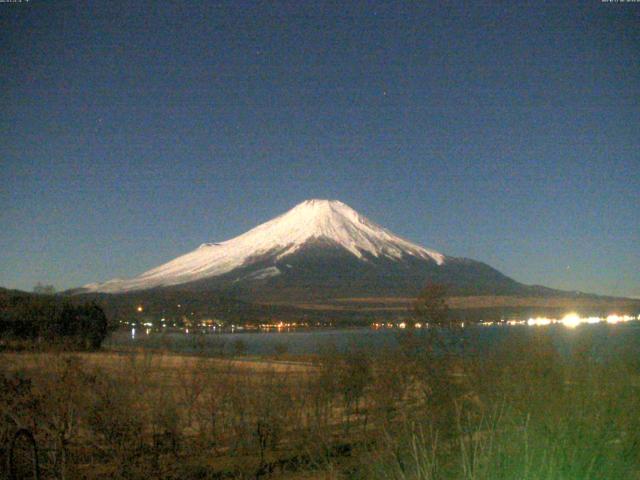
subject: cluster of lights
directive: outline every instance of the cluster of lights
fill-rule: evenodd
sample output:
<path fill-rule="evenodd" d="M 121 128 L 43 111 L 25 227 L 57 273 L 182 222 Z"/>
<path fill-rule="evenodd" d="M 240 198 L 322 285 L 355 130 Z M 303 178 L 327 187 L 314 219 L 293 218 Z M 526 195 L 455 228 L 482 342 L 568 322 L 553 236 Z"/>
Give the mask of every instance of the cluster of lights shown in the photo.
<path fill-rule="evenodd" d="M 575 328 L 582 324 L 596 324 L 601 323 L 614 324 L 638 320 L 640 320 L 640 316 L 610 314 L 606 317 L 595 317 L 597 316 L 582 317 L 575 313 L 570 313 L 561 318 L 536 317 L 525 320 L 514 319 L 505 321 L 485 321 L 479 322 L 479 325 L 485 326 L 510 325 L 546 326 L 556 324 L 560 324 L 568 328 Z M 388 328 L 394 328 L 405 329 L 411 325 L 406 322 L 395 323 L 387 322 L 379 322 L 377 323 L 372 323 L 371 327 L 375 329 Z M 419 329 L 425 327 L 429 324 L 416 322 L 412 327 Z M 465 327 L 465 322 L 461 322 L 460 327 Z"/>
<path fill-rule="evenodd" d="M 403 329 L 410 328 L 411 324 L 403 321 L 399 323 L 385 322 L 381 322 L 371 323 L 371 327 L 375 329 L 388 328 L 396 328 Z M 417 322 L 413 324 L 413 328 L 420 329 L 429 326 L 425 323 Z"/>
<path fill-rule="evenodd" d="M 548 326 L 554 324 L 560 324 L 568 328 L 575 328 L 582 324 L 596 324 L 601 323 L 614 324 L 636 320 L 640 320 L 640 316 L 620 315 L 612 314 L 606 317 L 598 317 L 594 316 L 586 317 L 582 317 L 575 313 L 570 313 L 561 318 L 552 318 L 542 317 L 530 318 L 527 320 L 510 320 L 505 323 L 509 325 Z M 501 324 L 498 322 L 481 322 L 481 325 L 487 326 Z"/>
<path fill-rule="evenodd" d="M 260 329 L 285 329 L 290 328 L 305 327 L 309 324 L 302 322 L 304 323 L 292 322 L 284 322 L 280 321 L 280 322 L 272 324 L 260 324 Z"/>

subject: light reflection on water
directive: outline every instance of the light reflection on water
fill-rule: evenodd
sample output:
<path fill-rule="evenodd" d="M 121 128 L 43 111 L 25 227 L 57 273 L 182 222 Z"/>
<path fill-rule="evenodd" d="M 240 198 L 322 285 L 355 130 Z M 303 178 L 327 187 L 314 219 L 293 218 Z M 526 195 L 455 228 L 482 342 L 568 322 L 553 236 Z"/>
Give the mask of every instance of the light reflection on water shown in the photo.
<path fill-rule="evenodd" d="M 399 337 L 410 332 L 414 335 L 427 335 L 428 329 L 410 329 L 402 330 L 393 328 L 375 329 L 368 327 L 355 328 L 323 329 L 296 331 L 279 331 L 235 333 L 192 333 L 167 332 L 136 335 L 135 330 L 115 332 L 107 341 L 107 347 L 141 347 L 187 353 L 199 353 L 211 355 L 232 355 L 241 349 L 242 353 L 252 355 L 272 355 L 279 351 L 297 355 L 314 354 L 329 349 L 343 352 L 356 349 L 366 349 L 372 351 L 397 348 Z M 487 350 L 514 332 L 529 334 L 548 330 L 561 351 L 569 348 L 575 336 L 585 333 L 593 337 L 594 348 L 604 351 L 617 348 L 621 343 L 630 343 L 640 347 L 640 321 L 629 320 L 624 322 L 598 319 L 587 317 L 578 321 L 574 318 L 556 320 L 537 318 L 504 325 L 476 325 L 464 327 L 462 334 L 473 351 Z"/>

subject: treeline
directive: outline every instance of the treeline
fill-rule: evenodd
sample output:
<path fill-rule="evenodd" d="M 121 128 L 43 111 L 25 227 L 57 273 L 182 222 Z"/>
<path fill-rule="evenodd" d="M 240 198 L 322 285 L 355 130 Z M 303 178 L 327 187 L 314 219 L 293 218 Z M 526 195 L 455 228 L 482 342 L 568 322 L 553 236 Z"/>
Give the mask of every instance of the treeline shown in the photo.
<path fill-rule="evenodd" d="M 49 295 L 34 295 L 16 291 L 0 290 L 0 339 L 4 345 L 24 346 L 47 345 L 65 346 L 72 349 L 93 350 L 98 349 L 109 332 L 111 327 L 107 318 L 101 307 L 94 303 L 73 304 L 67 299 Z"/>
<path fill-rule="evenodd" d="M 228 292 L 216 291 L 199 291 L 168 289 L 153 289 L 144 291 L 136 291 L 119 294 L 87 293 L 72 296 L 74 301 L 95 302 L 103 308 L 108 318 L 113 322 L 136 321 L 154 321 L 164 317 L 168 322 L 179 321 L 186 318 L 192 321 L 215 318 L 230 324 L 265 323 L 273 323 L 277 321 L 318 322 L 332 322 L 344 325 L 367 325 L 372 321 L 371 312 L 366 311 L 316 310 L 303 309 L 292 305 L 279 305 L 252 303 L 238 299 Z M 376 312 L 376 319 L 397 317 L 397 312 Z M 143 311 L 139 312 L 137 307 L 142 307 Z"/>

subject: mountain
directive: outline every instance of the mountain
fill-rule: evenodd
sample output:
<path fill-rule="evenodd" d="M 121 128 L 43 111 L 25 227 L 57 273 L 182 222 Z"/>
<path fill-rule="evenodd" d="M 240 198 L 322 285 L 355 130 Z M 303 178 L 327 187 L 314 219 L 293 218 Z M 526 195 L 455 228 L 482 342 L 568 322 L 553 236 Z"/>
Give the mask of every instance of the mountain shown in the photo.
<path fill-rule="evenodd" d="M 154 289 L 170 289 L 229 292 L 238 297 L 256 300 L 302 300 L 357 296 L 414 295 L 429 281 L 448 284 L 452 294 L 464 295 L 499 294 L 533 295 L 542 292 L 542 287 L 524 286 L 482 262 L 448 256 L 415 244 L 396 235 L 366 218 L 342 202 L 315 199 L 303 202 L 282 215 L 230 240 L 218 243 L 205 243 L 195 250 L 131 279 L 118 279 L 86 285 L 75 293 L 123 293 Z M 550 294 L 556 291 L 545 289 L 544 294 Z"/>

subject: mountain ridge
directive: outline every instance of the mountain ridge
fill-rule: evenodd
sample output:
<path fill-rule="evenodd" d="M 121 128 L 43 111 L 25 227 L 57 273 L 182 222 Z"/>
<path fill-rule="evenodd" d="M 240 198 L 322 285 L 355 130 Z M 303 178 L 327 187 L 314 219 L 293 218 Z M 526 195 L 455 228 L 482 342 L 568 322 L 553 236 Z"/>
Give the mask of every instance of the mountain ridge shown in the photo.
<path fill-rule="evenodd" d="M 326 301 L 343 296 L 414 296 L 428 283 L 446 284 L 450 295 L 491 295 L 554 296 L 571 293 L 540 286 L 524 285 L 482 262 L 462 257 L 452 257 L 418 245 L 398 236 L 367 218 L 342 202 L 335 200 L 311 199 L 298 204 L 288 211 L 227 241 L 203 243 L 194 250 L 130 279 L 118 279 L 86 285 L 69 293 L 121 294 L 155 290 L 205 291 L 220 292 L 248 302 L 291 301 Z"/>
<path fill-rule="evenodd" d="M 439 265 L 444 263 L 445 255 L 422 247 L 398 236 L 368 219 L 340 201 L 334 200 L 311 199 L 297 205 L 287 212 L 227 241 L 204 243 L 194 250 L 128 280 L 116 279 L 101 283 L 88 284 L 83 287 L 85 291 L 112 293 L 178 285 L 227 274 L 235 269 L 258 263 L 262 257 L 268 256 L 276 262 L 295 253 L 309 243 L 324 239 L 344 249 L 360 260 L 366 261 L 370 258 L 386 257 L 399 260 L 406 256 L 411 256 L 434 262 Z M 272 270 L 273 275 L 279 274 Z"/>

